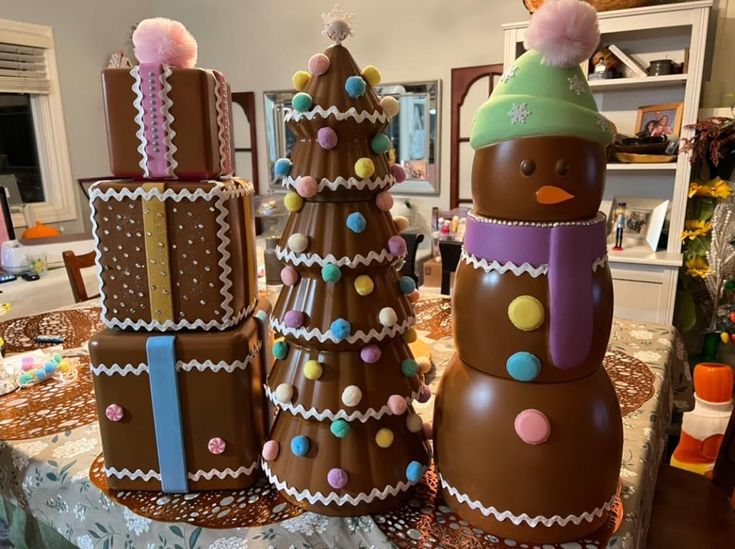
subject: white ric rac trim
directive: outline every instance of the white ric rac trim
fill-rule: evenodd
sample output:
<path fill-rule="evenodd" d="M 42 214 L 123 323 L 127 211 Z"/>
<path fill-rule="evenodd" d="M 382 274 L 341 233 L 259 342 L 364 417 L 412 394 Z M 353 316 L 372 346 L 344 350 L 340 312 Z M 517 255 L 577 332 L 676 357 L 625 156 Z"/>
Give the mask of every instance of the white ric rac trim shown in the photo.
<path fill-rule="evenodd" d="M 363 423 L 370 419 L 379 419 L 386 415 L 392 415 L 389 408 L 386 404 L 377 410 L 370 408 L 363 412 L 359 411 L 348 412 L 342 408 L 336 412 L 328 409 L 320 412 L 315 408 L 306 409 L 302 404 L 294 405 L 290 402 L 285 403 L 278 400 L 275 395 L 268 385 L 265 385 L 265 393 L 267 397 L 272 403 L 289 412 L 293 415 L 298 415 L 306 419 L 314 418 L 319 421 L 329 420 L 333 421 L 339 419 L 350 421 L 358 420 Z M 420 392 L 416 391 L 406 398 L 409 405 L 418 398 Z"/>
<path fill-rule="evenodd" d="M 599 518 L 606 512 L 610 510 L 616 496 L 614 494 L 608 502 L 590 512 L 585 512 L 579 515 L 569 515 L 564 517 L 557 515 L 549 517 L 541 515 L 531 517 L 527 514 L 515 515 L 509 511 L 500 511 L 493 507 L 485 507 L 481 502 L 471 499 L 468 495 L 461 493 L 447 482 L 440 473 L 441 485 L 459 502 L 468 505 L 471 509 L 478 510 L 485 516 L 491 516 L 499 521 L 510 520 L 513 524 L 518 525 L 525 523 L 532 527 L 536 527 L 540 525 L 548 527 L 558 525 L 563 527 L 570 523 L 577 525 L 583 522 L 592 522 L 595 518 Z"/>
<path fill-rule="evenodd" d="M 147 152 L 146 153 L 147 139 L 145 135 L 145 127 L 143 119 L 144 113 L 144 109 L 142 105 L 143 95 L 141 88 L 141 81 L 138 65 L 130 70 L 130 74 L 133 80 L 132 90 L 135 96 L 133 104 L 136 110 L 136 115 L 134 119 L 138 127 L 136 134 L 138 141 L 138 145 L 137 150 L 141 157 L 139 165 L 143 172 L 143 177 L 149 177 Z"/>
<path fill-rule="evenodd" d="M 367 120 L 371 123 L 389 123 L 390 117 L 383 112 L 377 111 L 371 113 L 364 110 L 358 113 L 355 107 L 350 108 L 346 111 L 340 111 L 336 106 L 332 106 L 326 109 L 316 104 L 311 110 L 304 112 L 299 112 L 293 109 L 285 116 L 285 122 L 296 121 L 302 119 L 312 120 L 318 116 L 325 119 L 332 115 L 337 120 L 345 120 L 352 117 L 356 122 L 361 123 Z"/>
<path fill-rule="evenodd" d="M 193 192 L 186 188 L 179 190 L 167 189 L 162 193 L 158 188 L 144 189 L 141 185 L 133 190 L 126 188 L 119 190 L 110 188 L 102 192 L 98 187 L 101 181 L 94 184 L 90 189 L 91 222 L 96 254 L 97 276 L 101 296 L 100 300 L 102 308 L 101 318 L 104 325 L 110 328 L 165 331 L 183 329 L 225 329 L 237 324 L 252 312 L 256 305 L 255 300 L 243 310 L 236 314 L 231 305 L 233 299 L 231 274 L 232 270 L 229 264 L 230 254 L 228 250 L 230 240 L 227 234 L 230 226 L 227 220 L 229 214 L 226 202 L 232 198 L 238 198 L 255 193 L 251 182 L 228 188 L 220 181 L 212 181 L 210 188 L 198 188 Z M 95 217 L 96 208 L 94 203 L 96 199 L 106 202 L 110 200 L 171 200 L 178 203 L 184 200 L 193 201 L 197 200 L 214 201 L 213 205 L 218 211 L 216 222 L 219 228 L 217 234 L 219 241 L 217 249 L 219 256 L 221 306 L 224 312 L 221 322 L 213 319 L 207 322 L 201 319 L 193 320 L 183 319 L 179 321 L 169 320 L 165 322 L 125 319 L 110 317 L 106 305 L 105 290 L 101 274 L 101 261 L 102 255 L 99 237 L 99 229 Z"/>
<path fill-rule="evenodd" d="M 262 461 L 261 466 L 267 477 L 270 483 L 274 485 L 278 490 L 284 492 L 299 501 L 306 500 L 312 504 L 320 503 L 325 505 L 334 504 L 342 506 L 346 504 L 355 505 L 362 503 L 368 503 L 376 499 L 383 500 L 390 496 L 395 496 L 407 490 L 417 482 L 402 481 L 393 486 L 387 486 L 381 490 L 375 487 L 370 493 L 360 493 L 355 496 L 350 494 L 340 495 L 336 493 L 330 493 L 325 496 L 321 492 L 313 493 L 305 489 L 300 491 L 293 487 L 288 486 L 285 482 L 278 479 L 271 471 L 267 463 Z"/>
<path fill-rule="evenodd" d="M 195 370 L 201 372 L 207 371 L 232 373 L 236 370 L 242 370 L 246 369 L 261 349 L 263 342 L 259 341 L 250 351 L 247 357 L 242 361 L 236 361 L 229 363 L 222 361 L 215 363 L 209 360 L 203 362 L 197 361 L 184 362 L 180 361 L 175 362 L 177 371 L 183 371 L 187 372 Z M 120 365 L 115 363 L 110 365 L 90 365 L 90 370 L 92 374 L 96 376 L 107 375 L 107 376 L 118 375 L 124 376 L 129 375 L 140 375 L 145 372 L 147 373 L 149 369 L 147 364 L 141 363 L 137 365 L 130 364 Z"/>
<path fill-rule="evenodd" d="M 331 329 L 325 332 L 321 332 L 318 328 L 307 329 L 303 327 L 297 328 L 286 327 L 285 323 L 271 316 L 270 324 L 273 329 L 282 335 L 289 335 L 309 341 L 316 338 L 321 344 L 328 340 L 335 343 L 344 342 L 353 344 L 359 341 L 366 343 L 370 341 L 381 341 L 388 337 L 394 337 L 402 334 L 410 328 L 415 322 L 415 317 L 407 317 L 402 323 L 387 327 L 383 327 L 380 331 L 373 329 L 366 333 L 360 330 L 345 338 L 339 339 L 332 333 Z"/>
<path fill-rule="evenodd" d="M 276 257 L 281 261 L 286 261 L 297 266 L 302 264 L 309 267 L 316 265 L 322 267 L 327 264 L 333 264 L 339 267 L 346 267 L 351 268 L 359 266 L 367 266 L 373 263 L 377 263 L 389 261 L 393 261 L 400 258 L 390 253 L 389 249 L 383 249 L 379 254 L 374 251 L 370 251 L 366 257 L 360 254 L 352 258 L 345 256 L 338 259 L 334 255 L 330 254 L 324 257 L 311 253 L 298 253 L 276 246 Z"/>
<path fill-rule="evenodd" d="M 510 272 L 517 276 L 519 276 L 525 273 L 534 278 L 548 274 L 548 264 L 542 264 L 536 267 L 526 262 L 519 266 L 512 262 L 502 264 L 495 260 L 489 261 L 483 258 L 481 259 L 463 250 L 460 258 L 460 260 L 476 269 L 480 269 L 486 272 L 496 272 L 503 274 Z M 607 264 L 607 256 L 606 254 L 592 262 L 592 270 L 593 272 Z"/>
<path fill-rule="evenodd" d="M 366 189 L 370 190 L 383 189 L 388 187 L 395 183 L 395 178 L 391 175 L 387 175 L 383 178 L 361 179 L 353 177 L 345 178 L 340 176 L 333 180 L 322 178 L 318 184 L 317 189 L 317 193 L 327 189 L 334 191 L 340 188 L 362 190 Z M 299 177 L 294 178 L 289 175 L 281 179 L 283 188 L 296 188 Z"/>
<path fill-rule="evenodd" d="M 178 149 L 174 143 L 176 133 L 173 128 L 174 118 L 170 111 L 174 101 L 169 97 L 172 87 L 168 79 L 172 75 L 173 71 L 169 65 L 163 64 L 163 72 L 160 76 L 163 89 L 161 93 L 162 97 L 161 116 L 165 120 L 166 132 L 165 136 L 166 140 L 165 146 L 166 148 L 165 156 L 167 161 L 169 176 L 175 177 L 175 171 L 178 167 L 178 163 L 174 157 Z"/>
<path fill-rule="evenodd" d="M 210 469 L 209 471 L 199 470 L 193 473 L 189 472 L 187 476 L 190 481 L 198 481 L 202 479 L 209 480 L 213 478 L 222 479 L 229 477 L 236 478 L 242 475 L 250 475 L 259 465 L 257 460 L 248 467 L 242 466 L 235 470 L 228 467 L 224 470 Z M 140 479 L 147 482 L 152 479 L 160 481 L 160 473 L 153 470 L 145 472 L 139 469 L 132 471 L 125 469 L 117 469 L 113 467 L 105 467 L 105 472 L 106 476 L 121 479 L 125 478 L 133 480 Z"/>

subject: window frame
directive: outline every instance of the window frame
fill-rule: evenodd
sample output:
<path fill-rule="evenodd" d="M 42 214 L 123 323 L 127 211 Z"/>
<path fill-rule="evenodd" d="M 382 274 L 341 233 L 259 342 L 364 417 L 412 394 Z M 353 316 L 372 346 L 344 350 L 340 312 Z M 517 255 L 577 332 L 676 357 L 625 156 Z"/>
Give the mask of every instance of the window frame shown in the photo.
<path fill-rule="evenodd" d="M 78 220 L 79 213 L 71 167 L 58 78 L 53 32 L 52 27 L 4 19 L 0 18 L 0 42 L 44 48 L 47 74 L 50 85 L 49 94 L 30 94 L 30 99 L 38 157 L 44 194 L 44 202 L 32 203 L 34 216 L 45 223 L 71 221 Z M 12 213 L 13 224 L 17 228 L 26 226 L 25 218 L 20 208 L 14 207 Z"/>

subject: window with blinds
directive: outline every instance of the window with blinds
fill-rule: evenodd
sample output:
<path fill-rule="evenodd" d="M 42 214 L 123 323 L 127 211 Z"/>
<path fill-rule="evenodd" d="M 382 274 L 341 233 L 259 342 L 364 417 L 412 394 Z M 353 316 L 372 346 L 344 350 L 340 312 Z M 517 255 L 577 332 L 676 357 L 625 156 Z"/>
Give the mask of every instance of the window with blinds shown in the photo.
<path fill-rule="evenodd" d="M 46 53 L 45 48 L 4 43 L 0 42 L 0 92 L 5 92 L 31 94 L 48 94 L 51 88 L 47 70 Z"/>

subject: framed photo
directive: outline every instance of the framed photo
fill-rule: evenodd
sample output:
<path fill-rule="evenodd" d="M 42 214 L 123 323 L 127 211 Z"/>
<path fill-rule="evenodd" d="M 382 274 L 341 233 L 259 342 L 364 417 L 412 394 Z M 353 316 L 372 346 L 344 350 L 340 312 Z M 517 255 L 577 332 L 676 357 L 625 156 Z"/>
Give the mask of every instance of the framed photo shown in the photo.
<path fill-rule="evenodd" d="M 649 137 L 664 136 L 675 139 L 678 138 L 681 130 L 683 107 L 683 103 L 668 103 L 653 105 L 639 107 L 636 125 L 636 135 L 643 137 Z"/>
<path fill-rule="evenodd" d="M 608 244 L 614 244 L 617 218 L 621 211 L 624 216 L 623 241 L 622 249 L 647 248 L 654 253 L 657 249 L 666 217 L 669 204 L 669 200 L 653 198 L 646 198 L 615 195 L 609 206 L 607 227 Z"/>

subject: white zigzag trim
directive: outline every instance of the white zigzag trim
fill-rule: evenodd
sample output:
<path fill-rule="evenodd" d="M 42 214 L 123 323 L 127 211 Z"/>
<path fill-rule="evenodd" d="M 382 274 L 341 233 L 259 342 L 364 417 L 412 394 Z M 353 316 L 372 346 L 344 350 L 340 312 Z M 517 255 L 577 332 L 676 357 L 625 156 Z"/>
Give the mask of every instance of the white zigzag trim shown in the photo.
<path fill-rule="evenodd" d="M 600 518 L 604 512 L 609 511 L 615 499 L 615 495 L 606 503 L 590 512 L 585 512 L 579 515 L 569 515 L 564 517 L 557 515 L 549 517 L 541 515 L 531 517 L 527 514 L 515 515 L 509 511 L 499 511 L 494 507 L 486 507 L 480 502 L 475 500 L 471 500 L 468 495 L 461 493 L 447 482 L 440 473 L 441 485 L 459 502 L 468 505 L 471 509 L 478 510 L 485 516 L 491 515 L 498 521 L 510 520 L 513 524 L 518 525 L 525 523 L 532 527 L 540 525 L 550 527 L 557 524 L 563 527 L 570 522 L 577 526 L 584 521 L 591 522 L 596 518 Z"/>
<path fill-rule="evenodd" d="M 227 99 L 227 87 L 225 83 L 217 78 L 214 70 L 208 70 L 214 81 L 214 91 L 216 99 L 215 103 L 216 115 L 216 121 L 218 129 L 218 135 L 220 162 L 220 173 L 225 174 L 226 160 L 230 153 L 230 137 L 229 116 Z"/>
<path fill-rule="evenodd" d="M 147 139 L 145 135 L 145 127 L 143 119 L 144 113 L 144 109 L 142 105 L 143 95 L 141 88 L 139 65 L 130 70 L 130 74 L 133 78 L 132 90 L 135 95 L 133 102 L 137 115 L 133 118 L 139 129 L 135 132 L 139 143 L 136 151 L 142 156 L 139 165 L 143 172 L 143 177 L 149 177 L 147 151 L 146 153 Z"/>
<path fill-rule="evenodd" d="M 172 73 L 170 65 L 164 64 L 162 73 L 160 77 L 162 85 L 161 97 L 162 103 L 160 110 L 163 120 L 165 120 L 165 129 L 166 149 L 165 156 L 168 164 L 169 177 L 176 177 L 175 173 L 178 163 L 175 159 L 175 155 L 178 149 L 174 143 L 176 133 L 173 127 L 174 118 L 169 109 L 173 106 L 173 102 L 169 95 L 172 87 L 168 80 Z"/>
<path fill-rule="evenodd" d="M 259 340 L 257 344 L 251 349 L 247 357 L 243 361 L 237 360 L 233 362 L 229 363 L 222 361 L 215 363 L 209 360 L 202 362 L 195 360 L 187 362 L 177 361 L 176 366 L 177 371 L 183 371 L 188 372 L 194 370 L 201 372 L 208 370 L 214 372 L 224 371 L 227 373 L 231 373 L 238 369 L 246 369 L 262 348 L 262 341 Z M 92 374 L 96 376 L 107 375 L 107 376 L 118 375 L 124 376 L 129 375 L 140 375 L 145 372 L 148 372 L 149 368 L 147 364 L 141 363 L 136 366 L 132 364 L 126 364 L 122 366 L 116 363 L 109 365 L 94 365 L 90 364 L 90 370 Z"/>
<path fill-rule="evenodd" d="M 390 496 L 394 496 L 406 491 L 419 481 L 413 482 L 402 481 L 393 486 L 387 486 L 381 490 L 375 487 L 370 493 L 361 492 L 356 496 L 349 494 L 340 496 L 335 493 L 331 493 L 326 496 L 320 492 L 312 493 L 307 490 L 298 491 L 296 488 L 288 486 L 285 482 L 278 479 L 271 471 L 267 463 L 262 461 L 261 467 L 265 473 L 270 483 L 274 485 L 278 490 L 286 493 L 299 501 L 306 499 L 310 504 L 320 503 L 326 505 L 333 504 L 342 505 L 346 504 L 355 505 L 362 503 L 368 503 L 376 499 L 383 500 Z"/>
<path fill-rule="evenodd" d="M 276 256 L 279 260 L 289 262 L 297 266 L 302 264 L 310 267 L 316 264 L 321 267 L 327 264 L 332 264 L 342 267 L 354 268 L 361 265 L 367 266 L 373 263 L 396 260 L 398 256 L 392 255 L 388 249 L 383 249 L 379 254 L 374 251 L 370 251 L 366 257 L 360 254 L 352 258 L 345 256 L 338 259 L 332 254 L 322 257 L 316 254 L 310 253 L 296 253 L 276 245 Z"/>
<path fill-rule="evenodd" d="M 481 259 L 463 250 L 460 258 L 462 261 L 476 269 L 481 269 L 486 272 L 496 272 L 503 274 L 510 271 L 517 276 L 527 273 L 534 278 L 548 274 L 548 264 L 543 264 L 536 267 L 526 262 L 519 266 L 512 262 L 508 262 L 502 264 L 495 260 L 489 261 L 483 258 Z M 606 254 L 592 262 L 592 270 L 593 272 L 607 264 L 607 256 Z"/>
<path fill-rule="evenodd" d="M 346 111 L 340 111 L 336 106 L 332 106 L 327 109 L 317 105 L 307 112 L 299 112 L 293 109 L 285 116 L 285 122 L 293 121 L 297 121 L 303 118 L 311 120 L 318 116 L 325 119 L 330 116 L 334 116 L 336 120 L 344 120 L 352 117 L 356 122 L 361 123 L 367 120 L 372 123 L 378 122 L 381 123 L 386 123 L 390 121 L 390 117 L 383 112 L 377 111 L 371 113 L 364 110 L 358 113 L 355 107 L 350 108 Z"/>
<path fill-rule="evenodd" d="M 228 467 L 224 470 L 210 469 L 209 471 L 199 470 L 193 473 L 187 473 L 188 479 L 192 481 L 198 481 L 203 478 L 206 480 L 210 480 L 215 477 L 221 480 L 227 477 L 237 478 L 242 475 L 249 475 L 259 466 L 258 459 L 248 467 L 242 466 L 235 470 Z M 109 477 L 114 477 L 120 479 L 127 478 L 133 480 L 141 479 L 147 482 L 153 479 L 160 481 L 161 477 L 159 473 L 152 469 L 146 472 L 139 469 L 132 471 L 125 469 L 117 469 L 113 467 L 105 467 L 105 474 Z"/>
<path fill-rule="evenodd" d="M 366 189 L 370 190 L 383 189 L 389 187 L 396 182 L 394 176 L 387 175 L 382 178 L 362 179 L 358 179 L 354 177 L 345 178 L 340 176 L 333 180 L 322 178 L 318 184 L 317 189 L 317 193 L 327 189 L 334 191 L 342 188 L 362 190 Z M 294 178 L 290 176 L 282 177 L 282 186 L 285 188 L 296 188 L 296 184 L 299 178 Z"/>
<path fill-rule="evenodd" d="M 327 419 L 333 421 L 339 419 L 350 421 L 358 420 L 363 423 L 370 419 L 379 419 L 386 415 L 392 415 L 389 408 L 386 404 L 376 411 L 375 409 L 371 407 L 363 412 L 357 411 L 349 413 L 345 410 L 341 409 L 336 412 L 328 409 L 320 412 L 313 407 L 307 410 L 302 404 L 295 406 L 290 402 L 284 403 L 278 400 L 273 392 L 268 385 L 265 385 L 265 393 L 267 397 L 272 403 L 289 412 L 293 415 L 298 415 L 306 419 L 314 418 L 319 421 L 323 421 Z M 409 405 L 418 398 L 420 391 L 414 391 L 406 398 Z"/>
<path fill-rule="evenodd" d="M 212 188 L 208 190 L 198 188 L 193 192 L 186 188 L 179 191 L 167 189 L 163 192 L 156 188 L 146 190 L 141 185 L 132 191 L 128 188 L 117 190 L 112 188 L 102 191 L 97 187 L 106 181 L 99 181 L 90 187 L 90 203 L 92 230 L 96 255 L 97 279 L 100 290 L 101 318 L 104 325 L 110 328 L 165 331 L 182 329 L 221 330 L 236 325 L 253 311 L 256 305 L 256 299 L 237 315 L 230 305 L 233 297 L 230 291 L 232 284 L 230 278 L 231 268 L 228 262 L 230 255 L 227 250 L 230 240 L 226 235 L 229 225 L 224 221 L 229 213 L 224 203 L 231 198 L 237 198 L 254 193 L 253 185 L 249 182 L 227 189 L 221 181 L 212 181 Z M 200 318 L 193 321 L 185 319 L 178 321 L 168 320 L 164 322 L 126 319 L 122 320 L 108 316 L 104 286 L 102 278 L 100 241 L 98 232 L 99 228 L 95 218 L 96 210 L 94 200 L 98 198 L 104 202 L 113 199 L 119 201 L 126 199 L 135 200 L 139 199 L 146 200 L 156 199 L 163 201 L 170 199 L 178 203 L 185 199 L 193 202 L 198 199 L 215 200 L 215 206 L 219 211 L 216 221 L 220 228 L 217 233 L 221 243 L 217 249 L 220 254 L 219 260 L 222 301 L 221 306 L 225 311 L 221 321 L 213 320 L 206 322 Z"/>
<path fill-rule="evenodd" d="M 282 335 L 292 335 L 293 337 L 306 339 L 308 341 L 315 338 L 322 343 L 328 340 L 335 343 L 339 343 L 345 341 L 350 344 L 360 341 L 364 343 L 371 341 L 381 341 L 387 337 L 394 337 L 402 334 L 410 328 L 415 322 L 415 317 L 407 317 L 402 323 L 387 327 L 383 327 L 380 331 L 373 329 L 366 333 L 360 330 L 343 339 L 339 339 L 332 333 L 331 329 L 323 332 L 317 328 L 307 329 L 303 327 L 297 328 L 288 327 L 282 322 L 278 321 L 275 317 L 271 316 L 270 321 L 271 328 Z"/>

